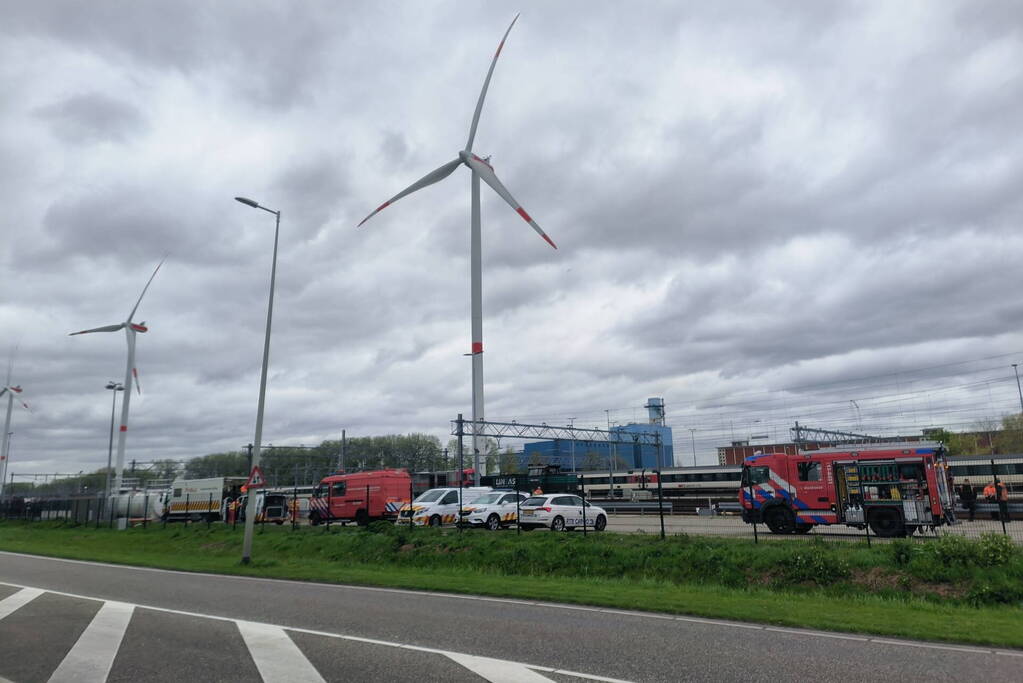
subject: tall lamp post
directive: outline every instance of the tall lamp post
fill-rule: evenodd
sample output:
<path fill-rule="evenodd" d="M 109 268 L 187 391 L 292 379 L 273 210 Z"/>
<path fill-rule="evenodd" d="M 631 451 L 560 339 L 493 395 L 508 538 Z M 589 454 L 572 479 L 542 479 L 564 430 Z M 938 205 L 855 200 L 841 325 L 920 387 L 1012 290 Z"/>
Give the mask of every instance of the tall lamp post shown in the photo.
<path fill-rule="evenodd" d="M 110 493 L 112 458 L 112 449 L 117 392 L 125 390 L 123 384 L 112 381 L 109 381 L 105 388 L 112 391 L 112 405 L 109 435 L 108 454 L 104 493 L 104 497 L 108 505 L 110 502 L 111 491 Z"/>
<path fill-rule="evenodd" d="M 1021 413 L 1023 413 L 1023 389 L 1021 389 L 1020 380 L 1018 372 L 1017 364 L 1012 364 L 1014 371 L 1015 375 L 1020 399 Z"/>
<path fill-rule="evenodd" d="M 695 431 L 697 430 L 694 428 L 688 428 L 691 433 L 693 454 L 693 464 L 694 468 L 697 464 L 696 457 Z"/>
<path fill-rule="evenodd" d="M 276 220 L 268 305 L 261 373 L 255 432 L 252 455 L 252 467 L 259 465 L 267 376 L 274 294 L 280 220 L 281 212 L 264 207 L 254 200 L 243 197 L 234 197 L 237 201 L 253 208 L 260 209 L 275 215 Z M 246 503 L 242 563 L 247 565 L 250 561 L 256 511 L 256 496 L 254 491 L 249 491 Z"/>

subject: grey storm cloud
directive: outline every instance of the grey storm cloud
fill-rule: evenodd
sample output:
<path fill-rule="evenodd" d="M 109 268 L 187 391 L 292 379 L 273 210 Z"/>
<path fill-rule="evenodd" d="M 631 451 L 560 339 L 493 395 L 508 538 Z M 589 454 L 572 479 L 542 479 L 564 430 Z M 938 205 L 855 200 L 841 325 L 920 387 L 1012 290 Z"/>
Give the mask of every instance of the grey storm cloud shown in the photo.
<path fill-rule="evenodd" d="M 910 428 L 996 419 L 1017 405 L 1006 370 L 1023 348 L 1021 289 L 1023 145 L 1016 130 L 1023 115 L 1022 7 L 1012 2 L 953 2 L 942 4 L 759 2 L 679 3 L 526 2 L 494 73 L 474 149 L 490 158 L 503 183 L 560 247 L 552 250 L 491 189 L 483 187 L 483 290 L 487 416 L 594 425 L 641 418 L 646 397 L 664 395 L 680 451 L 696 436 L 700 462 L 714 462 L 715 447 L 755 424 L 782 436 L 793 419 L 841 427 Z M 233 201 L 241 194 L 282 212 L 265 438 L 281 445 L 354 434 L 427 432 L 447 441 L 450 418 L 469 411 L 469 174 L 464 169 L 355 226 L 380 203 L 454 156 L 464 143 L 480 87 L 512 8 L 451 1 L 377 3 L 150 2 L 12 3 L 0 24 L 2 181 L 0 191 L 9 230 L 0 245 L 5 287 L 0 292 L 1 348 L 20 346 L 13 366 L 35 409 L 15 419 L 14 471 L 79 471 L 105 463 L 109 400 L 104 383 L 124 376 L 124 335 L 65 336 L 72 330 L 115 322 L 127 312 L 157 261 L 168 258 L 139 311 L 150 327 L 137 346 L 144 393 L 132 406 L 129 458 L 180 458 L 236 448 L 252 440 L 275 217 Z"/>

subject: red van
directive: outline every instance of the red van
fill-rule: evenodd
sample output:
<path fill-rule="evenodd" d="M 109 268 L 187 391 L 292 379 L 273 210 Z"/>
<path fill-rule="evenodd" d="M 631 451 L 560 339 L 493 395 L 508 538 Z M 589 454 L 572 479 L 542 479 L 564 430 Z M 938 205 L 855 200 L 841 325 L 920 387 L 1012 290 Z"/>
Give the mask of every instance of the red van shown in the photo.
<path fill-rule="evenodd" d="M 396 520 L 399 509 L 410 501 L 412 479 L 407 471 L 398 468 L 372 471 L 334 474 L 323 478 L 312 494 L 309 504 L 309 517 L 311 524 L 316 525 L 329 521 L 354 521 L 362 526 L 376 520 Z"/>

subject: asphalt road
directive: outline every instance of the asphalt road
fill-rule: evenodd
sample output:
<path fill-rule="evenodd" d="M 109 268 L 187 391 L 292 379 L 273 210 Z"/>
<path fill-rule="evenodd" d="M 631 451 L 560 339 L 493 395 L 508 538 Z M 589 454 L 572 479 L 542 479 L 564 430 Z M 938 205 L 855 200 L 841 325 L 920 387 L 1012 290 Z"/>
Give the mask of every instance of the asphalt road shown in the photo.
<path fill-rule="evenodd" d="M 1018 680 L 1023 651 L 954 646 L 535 602 L 162 571 L 42 558 L 0 552 L 0 677 L 19 682 L 55 680 L 166 681 L 254 680 L 401 681 L 577 681 L 581 680 L 688 681 L 871 680 L 956 681 L 982 676 L 987 680 Z"/>

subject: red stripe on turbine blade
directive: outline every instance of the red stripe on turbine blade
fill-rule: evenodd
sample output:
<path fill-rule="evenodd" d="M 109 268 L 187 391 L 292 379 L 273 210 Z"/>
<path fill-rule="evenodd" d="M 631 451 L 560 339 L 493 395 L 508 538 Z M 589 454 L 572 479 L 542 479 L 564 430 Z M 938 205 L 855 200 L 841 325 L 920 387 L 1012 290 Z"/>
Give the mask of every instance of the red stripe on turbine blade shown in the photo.
<path fill-rule="evenodd" d="M 120 431 L 122 432 L 126 432 L 127 430 L 127 426 L 125 425 L 121 425 L 120 427 Z"/>
<path fill-rule="evenodd" d="M 390 201 L 388 201 L 384 203 L 379 207 L 375 210 L 378 212 L 382 210 L 390 205 Z"/>
<path fill-rule="evenodd" d="M 521 217 L 528 222 L 532 222 L 532 220 L 528 213 L 521 207 L 516 208 L 516 210 Z"/>
<path fill-rule="evenodd" d="M 478 354 L 483 352 L 483 346 L 482 342 L 472 342 L 472 354 Z"/>
<path fill-rule="evenodd" d="M 557 249 L 557 247 L 555 243 L 545 234 L 541 235 L 545 241 L 546 240 L 553 248 Z"/>

